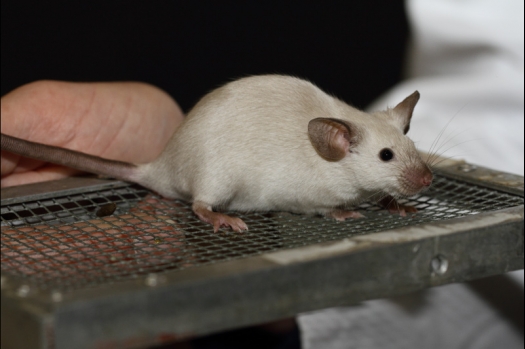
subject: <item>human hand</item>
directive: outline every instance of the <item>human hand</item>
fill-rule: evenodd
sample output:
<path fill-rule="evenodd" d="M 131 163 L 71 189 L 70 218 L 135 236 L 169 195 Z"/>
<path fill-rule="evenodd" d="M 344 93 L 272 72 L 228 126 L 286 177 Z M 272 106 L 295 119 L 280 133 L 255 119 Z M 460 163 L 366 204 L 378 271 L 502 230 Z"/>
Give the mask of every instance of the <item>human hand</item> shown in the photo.
<path fill-rule="evenodd" d="M 138 163 L 147 163 L 156 158 L 164 148 L 173 133 L 183 119 L 183 114 L 176 102 L 162 90 L 148 84 L 131 82 L 97 83 L 76 83 L 52 81 L 37 81 L 16 89 L 1 98 L 1 125 L 2 133 L 28 140 L 67 148 L 110 159 Z M 58 179 L 80 173 L 76 170 L 23 157 L 2 150 L 1 155 L 1 187 Z"/>

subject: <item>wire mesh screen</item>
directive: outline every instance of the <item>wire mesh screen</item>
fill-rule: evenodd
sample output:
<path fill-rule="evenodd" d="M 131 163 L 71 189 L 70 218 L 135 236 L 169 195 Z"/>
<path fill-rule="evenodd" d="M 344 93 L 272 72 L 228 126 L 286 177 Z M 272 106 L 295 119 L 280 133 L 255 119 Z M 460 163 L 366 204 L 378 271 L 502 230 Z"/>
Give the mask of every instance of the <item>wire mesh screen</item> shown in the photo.
<path fill-rule="evenodd" d="M 361 219 L 339 222 L 326 218 L 277 212 L 238 214 L 249 226 L 249 232 L 235 233 L 225 230 L 214 233 L 211 226 L 198 220 L 187 203 L 162 198 L 137 185 L 20 203 L 1 207 L 1 266 L 2 274 L 14 276 L 40 289 L 64 291 L 110 283 L 137 277 L 146 274 L 193 267 L 280 250 L 411 225 L 453 218 L 522 205 L 523 198 L 436 175 L 435 182 L 429 191 L 401 202 L 417 207 L 420 212 L 403 217 L 391 214 L 371 203 L 362 204 L 359 208 L 366 217 Z"/>

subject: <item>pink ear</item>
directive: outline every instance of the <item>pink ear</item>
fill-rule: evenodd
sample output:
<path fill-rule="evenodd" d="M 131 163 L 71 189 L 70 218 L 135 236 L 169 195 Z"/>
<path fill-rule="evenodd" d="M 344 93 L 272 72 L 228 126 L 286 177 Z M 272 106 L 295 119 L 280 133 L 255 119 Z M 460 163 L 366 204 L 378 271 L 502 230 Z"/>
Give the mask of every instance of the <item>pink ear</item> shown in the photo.
<path fill-rule="evenodd" d="M 348 124 L 340 120 L 327 118 L 317 118 L 310 121 L 308 127 L 308 132 L 311 143 L 320 156 L 329 161 L 338 161 L 344 158 L 350 150 L 357 142 L 356 132 L 352 130 Z"/>

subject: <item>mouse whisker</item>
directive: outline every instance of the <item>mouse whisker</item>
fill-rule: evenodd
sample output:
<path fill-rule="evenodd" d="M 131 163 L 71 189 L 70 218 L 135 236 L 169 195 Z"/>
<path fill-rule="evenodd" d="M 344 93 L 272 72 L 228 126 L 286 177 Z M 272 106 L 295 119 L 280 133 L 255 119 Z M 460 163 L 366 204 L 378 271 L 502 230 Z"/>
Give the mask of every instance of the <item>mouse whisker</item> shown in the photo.
<path fill-rule="evenodd" d="M 480 138 L 476 139 L 473 139 L 464 141 L 451 146 L 439 154 L 436 154 L 430 166 L 434 166 L 437 164 L 433 163 L 437 160 L 440 160 L 438 163 L 442 162 L 443 160 L 439 158 L 443 158 L 443 154 L 456 147 L 463 144 L 475 141 L 478 141 L 482 139 Z M 453 156 L 445 158 L 449 159 Z M 456 158 L 459 155 L 455 155 Z"/>
<path fill-rule="evenodd" d="M 439 141 L 448 127 L 451 123 L 460 113 L 468 104 L 469 103 L 465 103 L 449 120 L 438 134 L 436 138 L 431 145 L 429 151 L 430 154 L 434 154 L 438 152 L 433 150 L 435 150 L 435 148 L 433 148 L 439 144 Z"/>
<path fill-rule="evenodd" d="M 359 204 L 361 203 L 373 201 L 380 201 L 389 195 L 381 190 L 377 190 L 377 191 L 373 193 L 365 198 L 362 198 L 359 203 Z"/>
<path fill-rule="evenodd" d="M 432 164 L 431 166 L 433 167 L 437 167 L 440 164 L 448 160 L 457 159 L 461 158 L 463 156 L 460 154 L 456 155 L 455 155 L 444 157 L 443 157 L 438 161 L 437 162 Z"/>
<path fill-rule="evenodd" d="M 451 149 L 459 145 L 476 140 L 480 140 L 481 139 L 476 139 L 464 141 L 456 144 L 449 147 L 443 151 L 439 152 L 445 145 L 454 139 L 454 138 L 467 131 L 468 130 L 463 130 L 455 135 L 451 137 L 450 137 L 443 143 L 438 147 L 433 155 L 432 162 L 439 158 L 440 157 L 445 153 Z"/>

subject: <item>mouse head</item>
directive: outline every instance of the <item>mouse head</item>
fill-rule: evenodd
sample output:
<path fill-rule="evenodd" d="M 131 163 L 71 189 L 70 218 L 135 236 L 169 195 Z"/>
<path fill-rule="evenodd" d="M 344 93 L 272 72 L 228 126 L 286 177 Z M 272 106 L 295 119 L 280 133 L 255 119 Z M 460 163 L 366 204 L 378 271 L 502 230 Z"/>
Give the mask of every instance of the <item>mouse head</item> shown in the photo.
<path fill-rule="evenodd" d="M 410 123 L 415 105 L 419 99 L 419 94 L 417 90 L 394 108 L 379 112 L 341 119 L 325 118 L 317 118 L 310 121 L 308 127 L 308 132 L 311 143 L 319 155 L 327 161 L 337 163 L 344 167 L 350 173 L 353 181 L 368 192 L 383 192 L 396 197 L 414 195 L 427 188 L 431 185 L 433 177 L 429 167 L 421 158 L 413 143 L 406 135 L 410 127 Z"/>

